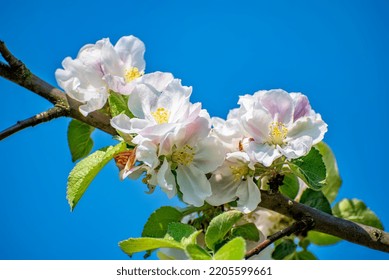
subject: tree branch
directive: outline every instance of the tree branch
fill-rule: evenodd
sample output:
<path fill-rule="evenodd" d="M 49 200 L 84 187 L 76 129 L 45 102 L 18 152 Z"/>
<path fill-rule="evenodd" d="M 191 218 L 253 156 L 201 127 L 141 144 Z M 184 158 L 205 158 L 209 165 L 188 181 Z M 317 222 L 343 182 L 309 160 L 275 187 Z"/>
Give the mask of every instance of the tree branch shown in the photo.
<path fill-rule="evenodd" d="M 61 117 L 66 115 L 66 111 L 64 108 L 60 107 L 54 107 L 46 111 L 38 114 L 25 120 L 19 121 L 14 125 L 0 132 L 0 141 L 13 134 L 25 128 L 34 126 L 41 123 L 49 121 L 56 118 Z"/>
<path fill-rule="evenodd" d="M 304 218 L 298 221 L 297 221 L 290 226 L 272 235 L 267 237 L 264 241 L 260 243 L 254 248 L 247 252 L 244 259 L 248 259 L 253 256 L 258 254 L 266 248 L 277 240 L 283 238 L 281 237 L 289 236 L 294 233 L 299 232 L 310 230 L 313 226 L 314 224 L 313 219 L 309 218 Z"/>
<path fill-rule="evenodd" d="M 269 192 L 261 190 L 261 194 L 262 200 L 259 206 L 269 209 L 294 219 L 297 221 L 307 217 L 312 218 L 315 224 L 313 230 L 332 235 L 348 241 L 357 244 L 381 251 L 385 252 L 389 252 L 389 234 L 379 229 L 342 219 L 331 215 L 297 202 L 291 200 L 279 193 L 270 194 Z"/>

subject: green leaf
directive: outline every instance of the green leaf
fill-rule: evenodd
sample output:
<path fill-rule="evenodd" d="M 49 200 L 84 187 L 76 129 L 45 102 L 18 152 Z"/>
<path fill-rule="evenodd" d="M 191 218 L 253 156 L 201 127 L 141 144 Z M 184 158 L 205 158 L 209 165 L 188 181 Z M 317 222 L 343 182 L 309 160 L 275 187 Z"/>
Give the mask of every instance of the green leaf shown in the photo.
<path fill-rule="evenodd" d="M 189 244 L 185 249 L 186 252 L 190 259 L 195 260 L 211 260 L 212 258 L 212 257 L 208 252 L 198 245 L 196 244 Z"/>
<path fill-rule="evenodd" d="M 339 238 L 331 235 L 315 231 L 309 231 L 308 234 L 308 239 L 314 244 L 321 246 L 332 245 L 337 243 L 343 239 L 341 239 Z"/>
<path fill-rule="evenodd" d="M 277 260 L 281 260 L 292 254 L 296 251 L 297 246 L 292 239 L 285 239 L 276 246 L 272 254 L 272 258 Z"/>
<path fill-rule="evenodd" d="M 212 219 L 207 230 L 205 234 L 205 242 L 209 249 L 215 249 L 215 245 L 222 240 L 227 233 L 232 227 L 244 214 L 239 211 L 234 210 L 232 211 L 225 212 L 219 215 Z"/>
<path fill-rule="evenodd" d="M 247 240 L 255 241 L 255 242 L 259 241 L 260 236 L 258 228 L 256 227 L 254 223 L 249 223 L 234 227 L 231 232 L 232 236 L 238 237 L 239 236 Z"/>
<path fill-rule="evenodd" d="M 298 260 L 317 260 L 317 258 L 314 254 L 309 251 L 305 250 L 298 252 L 297 253 Z"/>
<path fill-rule="evenodd" d="M 167 234 L 175 240 L 179 242 L 184 238 L 188 238 L 191 234 L 195 232 L 197 230 L 192 226 L 190 225 L 177 222 L 172 222 L 168 224 Z"/>
<path fill-rule="evenodd" d="M 126 149 L 126 144 L 122 142 L 115 146 L 111 146 L 98 150 L 92 154 L 80 161 L 76 165 L 70 173 L 68 178 L 67 187 L 67 199 L 72 211 L 92 181 L 95 177 L 108 162 L 118 153 Z"/>
<path fill-rule="evenodd" d="M 319 190 L 325 185 L 326 173 L 326 168 L 320 153 L 317 149 L 313 147 L 307 155 L 291 161 L 290 165 L 289 165 L 295 175 L 299 177 L 311 188 L 315 190 Z"/>
<path fill-rule="evenodd" d="M 285 174 L 283 181 L 283 184 L 279 187 L 279 191 L 284 195 L 288 197 L 293 200 L 297 195 L 299 191 L 299 182 L 297 176 L 294 174 L 288 173 L 290 174 Z"/>
<path fill-rule="evenodd" d="M 192 233 L 192 234 L 187 237 L 183 237 L 181 240 L 181 243 L 184 247 L 189 245 L 192 244 L 196 244 L 197 242 L 197 238 L 199 234 L 203 232 L 202 230 L 199 230 Z"/>
<path fill-rule="evenodd" d="M 311 207 L 322 211 L 331 215 L 332 215 L 331 207 L 325 195 L 320 191 L 315 191 L 311 189 L 306 189 L 303 193 L 300 199 L 300 203 L 304 204 Z"/>
<path fill-rule="evenodd" d="M 73 119 L 69 124 L 67 133 L 68 143 L 72 158 L 73 163 L 74 162 L 88 155 L 92 149 L 94 143 L 90 136 L 93 131 L 94 131 L 94 127 L 80 121 Z"/>
<path fill-rule="evenodd" d="M 319 151 L 323 157 L 323 160 L 326 167 L 326 185 L 321 189 L 331 204 L 334 201 L 338 193 L 340 187 L 342 183 L 342 180 L 339 174 L 338 168 L 335 156 L 329 146 L 323 142 L 321 142 L 314 146 L 319 150 Z"/>
<path fill-rule="evenodd" d="M 379 219 L 375 214 L 375 213 L 368 208 L 363 201 L 356 199 L 344 199 L 339 202 L 333 207 L 333 214 L 338 217 L 355 222 L 374 227 L 379 229 L 383 229 L 383 225 Z"/>
<path fill-rule="evenodd" d="M 111 116 L 114 117 L 118 115 L 123 113 L 132 118 L 133 116 L 128 107 L 128 96 L 117 93 L 111 90 L 108 99 L 108 104 L 109 102 Z"/>
<path fill-rule="evenodd" d="M 152 250 L 160 248 L 171 248 L 184 249 L 182 245 L 178 242 L 174 240 L 164 239 L 158 238 L 142 237 L 140 238 L 132 238 L 119 242 L 119 246 L 123 252 L 130 256 L 135 253 L 139 252 Z"/>
<path fill-rule="evenodd" d="M 213 259 L 216 260 L 241 260 L 245 257 L 246 244 L 245 240 L 241 237 L 236 237 L 227 243 L 216 252 Z"/>
<path fill-rule="evenodd" d="M 180 211 L 173 207 L 167 206 L 163 206 L 152 213 L 144 226 L 142 233 L 142 237 L 156 237 L 163 238 L 167 232 L 169 224 L 173 222 L 178 222 L 182 219 L 183 215 Z"/>

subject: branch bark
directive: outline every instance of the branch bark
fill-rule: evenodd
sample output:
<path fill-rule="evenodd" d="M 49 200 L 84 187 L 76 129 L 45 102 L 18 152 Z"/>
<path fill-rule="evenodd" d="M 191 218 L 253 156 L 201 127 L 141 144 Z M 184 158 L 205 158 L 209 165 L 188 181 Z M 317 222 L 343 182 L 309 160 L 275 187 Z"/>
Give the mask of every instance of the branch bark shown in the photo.
<path fill-rule="evenodd" d="M 289 236 L 294 233 L 299 232 L 310 230 L 313 227 L 314 223 L 312 219 L 310 218 L 304 218 L 298 221 L 297 221 L 290 226 L 268 237 L 264 241 L 260 243 L 254 248 L 247 252 L 244 259 L 248 259 L 253 256 L 260 253 L 262 251 L 270 245 L 276 241 L 282 238 L 282 237 Z"/>
<path fill-rule="evenodd" d="M 357 244 L 385 252 L 389 252 L 389 234 L 379 229 L 338 218 L 318 210 L 297 202 L 291 200 L 279 193 L 275 193 L 271 194 L 266 191 L 261 191 L 262 202 L 258 205 L 260 206 L 279 213 L 298 221 L 306 217 L 312 218 L 315 224 L 313 230 L 332 235 L 348 241 Z"/>
<path fill-rule="evenodd" d="M 349 221 L 335 217 L 289 199 L 278 193 L 269 193 L 261 190 L 262 200 L 259 206 L 269 209 L 299 221 L 306 218 L 313 219 L 315 226 L 312 228 L 317 231 L 333 235 L 351 242 L 374 249 L 386 252 L 389 252 L 389 234 L 378 229 Z M 65 93 L 39 78 L 30 72 L 28 68 L 7 49 L 4 42 L 0 41 L 0 52 L 8 64 L 0 62 L 0 76 L 5 78 L 35 93 L 63 110 L 64 115 L 81 121 L 112 135 L 116 135 L 116 131 L 110 126 L 110 120 L 108 116 L 99 112 L 94 112 L 85 117 L 79 112 L 78 108 L 81 103 L 68 97 Z"/>
<path fill-rule="evenodd" d="M 14 125 L 0 132 L 0 141 L 13 134 L 25 128 L 34 126 L 44 122 L 46 122 L 56 118 L 64 116 L 66 113 L 66 111 L 63 107 L 54 107 L 44 112 L 38 114 L 25 120 L 19 121 Z"/>

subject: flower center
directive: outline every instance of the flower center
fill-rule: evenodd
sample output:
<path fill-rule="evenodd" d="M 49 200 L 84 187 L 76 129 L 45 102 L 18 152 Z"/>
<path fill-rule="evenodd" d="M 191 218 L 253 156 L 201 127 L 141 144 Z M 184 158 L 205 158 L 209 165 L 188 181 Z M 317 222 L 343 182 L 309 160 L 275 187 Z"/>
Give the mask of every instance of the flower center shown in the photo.
<path fill-rule="evenodd" d="M 269 127 L 270 130 L 269 135 L 271 144 L 277 145 L 281 145 L 284 144 L 284 141 L 288 132 L 288 130 L 285 125 L 281 122 L 272 122 Z"/>
<path fill-rule="evenodd" d="M 169 118 L 170 114 L 170 112 L 166 109 L 162 107 L 158 107 L 156 111 L 152 112 L 151 114 L 154 118 L 157 123 L 160 124 L 168 123 Z"/>
<path fill-rule="evenodd" d="M 193 147 L 190 146 L 190 145 L 186 145 L 181 148 L 177 149 L 172 153 L 172 157 L 171 158 L 173 162 L 179 164 L 187 166 L 187 165 L 191 164 L 194 158 L 195 153 L 193 151 Z"/>
<path fill-rule="evenodd" d="M 244 177 L 248 175 L 249 171 L 249 169 L 247 165 L 242 165 L 238 166 L 230 166 L 231 171 L 234 178 L 234 181 L 238 181 L 244 178 Z"/>
<path fill-rule="evenodd" d="M 125 72 L 124 78 L 127 83 L 131 82 L 133 80 L 142 76 L 143 74 L 143 72 L 140 72 L 138 68 L 136 67 L 131 67 L 130 69 Z"/>

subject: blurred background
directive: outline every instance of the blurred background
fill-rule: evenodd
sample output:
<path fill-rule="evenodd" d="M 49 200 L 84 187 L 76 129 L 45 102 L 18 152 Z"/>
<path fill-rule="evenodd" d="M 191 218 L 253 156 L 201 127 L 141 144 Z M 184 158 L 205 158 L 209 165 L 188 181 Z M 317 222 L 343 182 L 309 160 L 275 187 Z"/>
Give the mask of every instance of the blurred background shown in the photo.
<path fill-rule="evenodd" d="M 237 106 L 238 96 L 262 89 L 281 88 L 288 91 L 302 92 L 307 95 L 315 111 L 320 113 L 330 128 L 324 139 L 331 147 L 336 155 L 343 182 L 337 201 L 343 198 L 360 198 L 379 216 L 388 231 L 389 223 L 387 174 L 386 161 L 389 155 L 386 142 L 388 138 L 389 40 L 389 2 L 384 0 L 308 1 L 148 1 L 43 1 L 4 0 L 0 13 L 0 40 L 37 75 L 56 86 L 54 73 L 66 56 L 75 57 L 82 46 L 108 36 L 114 45 L 121 36 L 133 34 L 143 40 L 146 46 L 146 72 L 159 71 L 172 72 L 184 85 L 193 86 L 192 102 L 201 102 L 211 115 L 225 118 L 229 110 Z M 152 195 L 145 194 L 146 187 L 137 181 L 120 181 L 114 161 L 108 164 L 92 183 L 73 213 L 66 202 L 66 177 L 73 167 L 67 144 L 66 132 L 69 119 L 62 118 L 24 130 L 0 142 L 0 193 L 2 210 L 0 214 L 0 259 L 129 259 L 116 244 L 130 237 L 139 237 L 149 215 L 162 205 L 180 205 L 176 199 L 169 200 L 159 189 Z M 50 108 L 51 104 L 31 92 L 0 78 L 0 130 Z M 310 247 L 319 259 L 389 259 L 387 254 L 343 241 L 337 245 L 325 247 Z M 109 135 L 96 130 L 93 134 L 96 149 L 114 143 Z M 134 255 L 133 259 L 143 259 L 142 253 Z"/>

